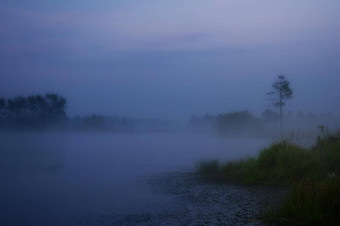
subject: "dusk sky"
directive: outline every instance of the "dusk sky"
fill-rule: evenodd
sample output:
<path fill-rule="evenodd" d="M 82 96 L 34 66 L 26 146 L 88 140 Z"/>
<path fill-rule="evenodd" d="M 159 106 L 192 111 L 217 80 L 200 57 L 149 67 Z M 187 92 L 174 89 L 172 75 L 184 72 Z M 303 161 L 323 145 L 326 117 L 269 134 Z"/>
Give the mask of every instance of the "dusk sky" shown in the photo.
<path fill-rule="evenodd" d="M 240 110 L 249 110 L 258 115 L 266 109 L 265 93 L 271 90 L 271 85 L 280 73 L 290 81 L 294 92 L 293 99 L 288 102 L 285 111 L 326 112 L 337 114 L 340 110 L 340 1 L 332 0 L 236 0 L 232 1 L 222 0 L 111 0 L 70 0 L 66 1 L 46 0 L 0 0 L 0 96 L 7 97 L 53 92 L 64 96 L 68 101 L 67 112 L 69 116 L 97 113 L 108 115 L 122 115 L 134 117 L 166 118 L 173 119 L 188 119 L 191 115 L 216 114 Z"/>

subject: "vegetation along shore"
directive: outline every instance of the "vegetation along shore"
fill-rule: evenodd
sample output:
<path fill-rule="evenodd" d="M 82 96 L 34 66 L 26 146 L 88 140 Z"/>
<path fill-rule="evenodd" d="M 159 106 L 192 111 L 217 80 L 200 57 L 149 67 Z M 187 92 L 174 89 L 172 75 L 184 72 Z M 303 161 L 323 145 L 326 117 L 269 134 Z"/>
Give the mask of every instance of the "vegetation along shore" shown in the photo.
<path fill-rule="evenodd" d="M 262 218 L 265 222 L 294 225 L 339 225 L 340 221 L 340 179 L 339 175 L 340 171 L 340 135 L 339 131 L 335 132 L 326 131 L 322 125 L 320 128 L 322 135 L 318 137 L 314 146 L 309 148 L 304 148 L 286 140 L 281 141 L 273 144 L 269 147 L 262 150 L 257 157 L 242 159 L 237 161 L 221 162 L 217 160 L 202 160 L 197 164 L 196 169 L 200 176 L 206 179 L 229 183 L 272 185 L 288 186 L 289 191 L 281 206 L 277 208 L 263 211 Z"/>

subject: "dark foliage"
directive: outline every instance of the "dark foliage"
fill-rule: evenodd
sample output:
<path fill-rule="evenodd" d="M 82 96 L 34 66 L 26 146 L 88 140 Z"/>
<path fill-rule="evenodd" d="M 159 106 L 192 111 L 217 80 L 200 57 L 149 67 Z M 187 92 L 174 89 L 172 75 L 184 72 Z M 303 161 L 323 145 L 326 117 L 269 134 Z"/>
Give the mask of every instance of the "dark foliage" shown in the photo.
<path fill-rule="evenodd" d="M 218 130 L 222 133 L 234 133 L 249 132 L 256 131 L 262 127 L 262 120 L 257 118 L 247 111 L 239 111 L 241 112 L 236 112 L 224 114 L 217 117 L 217 122 L 216 120 Z"/>
<path fill-rule="evenodd" d="M 80 117 L 82 116 L 73 117 L 75 118 L 69 120 L 69 124 L 71 128 L 78 130 L 88 130 L 115 131 L 134 131 L 135 129 L 135 122 L 136 120 L 131 118 L 121 117 L 118 116 L 108 117 L 101 115 L 91 114 L 93 115 L 88 116 Z"/>
<path fill-rule="evenodd" d="M 216 160 L 210 160 L 202 161 L 197 164 L 197 172 L 205 178 L 216 181 L 249 184 L 278 185 L 285 185 L 290 187 L 290 191 L 281 206 L 264 213 L 263 218 L 265 220 L 280 225 L 340 225 L 340 219 L 340 140 L 339 131 L 331 132 L 320 125 L 321 134 L 318 138 L 315 146 L 306 149 L 285 141 L 274 144 L 267 148 L 261 151 L 257 157 L 222 163 Z"/>
<path fill-rule="evenodd" d="M 17 97 L 5 99 L 6 98 L 0 98 L 0 123 L 2 127 L 25 126 L 38 126 L 45 125 L 53 123 L 58 123 L 64 121 L 66 118 L 65 107 L 66 109 L 66 99 L 56 94 L 51 94 L 49 93 L 44 96 L 40 95 L 34 95 L 26 97 L 19 96 Z"/>

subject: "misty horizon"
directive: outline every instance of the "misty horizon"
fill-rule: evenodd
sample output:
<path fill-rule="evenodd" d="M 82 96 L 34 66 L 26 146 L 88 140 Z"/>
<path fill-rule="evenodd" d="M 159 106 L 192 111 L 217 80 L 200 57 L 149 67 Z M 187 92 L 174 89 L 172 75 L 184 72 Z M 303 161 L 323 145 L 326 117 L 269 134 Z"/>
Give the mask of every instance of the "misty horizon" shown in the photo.
<path fill-rule="evenodd" d="M 340 109 L 339 95 L 340 69 L 336 62 L 339 62 L 340 19 L 339 13 L 340 3 L 332 1 L 283 1 L 254 3 L 253 1 L 238 2 L 230 1 L 164 1 L 160 4 L 156 1 L 142 1 L 137 3 L 122 1 L 85 1 L 75 1 L 71 3 L 38 1 L 31 3 L 4 0 L 0 4 L 1 19 L 0 60 L 0 97 L 24 96 L 50 92 L 64 96 L 68 101 L 67 113 L 71 116 L 95 114 L 112 115 L 124 115 L 132 117 L 172 119 L 176 120 L 189 118 L 193 115 L 216 114 L 235 111 L 248 110 L 258 115 L 265 110 L 267 104 L 265 95 L 278 75 L 283 74 L 291 84 L 294 94 L 294 98 L 285 105 L 285 112 L 294 111 L 337 114 Z"/>
<path fill-rule="evenodd" d="M 305 225 L 322 225 L 340 222 L 338 211 L 340 196 L 340 129 L 340 1 L 330 0 L 138 0 L 73 0 L 69 1 L 37 0 L 0 0 L 0 225 L 184 225 L 260 225 L 268 223 Z"/>

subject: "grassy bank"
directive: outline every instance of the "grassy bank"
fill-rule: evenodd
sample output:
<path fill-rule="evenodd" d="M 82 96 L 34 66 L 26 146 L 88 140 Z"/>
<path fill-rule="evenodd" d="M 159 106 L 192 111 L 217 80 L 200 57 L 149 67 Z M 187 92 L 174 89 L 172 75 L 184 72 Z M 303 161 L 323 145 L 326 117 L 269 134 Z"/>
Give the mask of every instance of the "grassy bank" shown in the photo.
<path fill-rule="evenodd" d="M 339 133 L 323 133 L 323 136 L 318 138 L 317 142 L 313 147 L 306 149 L 285 141 L 274 144 L 260 152 L 258 156 L 254 158 L 250 158 L 232 162 L 220 162 L 216 160 L 210 160 L 202 161 L 197 164 L 197 172 L 205 178 L 222 182 L 230 182 L 244 184 L 278 185 L 289 186 L 291 189 L 282 206 L 277 209 L 266 212 L 263 217 L 265 221 L 300 225 L 327 225 L 340 224 L 340 140 Z"/>

